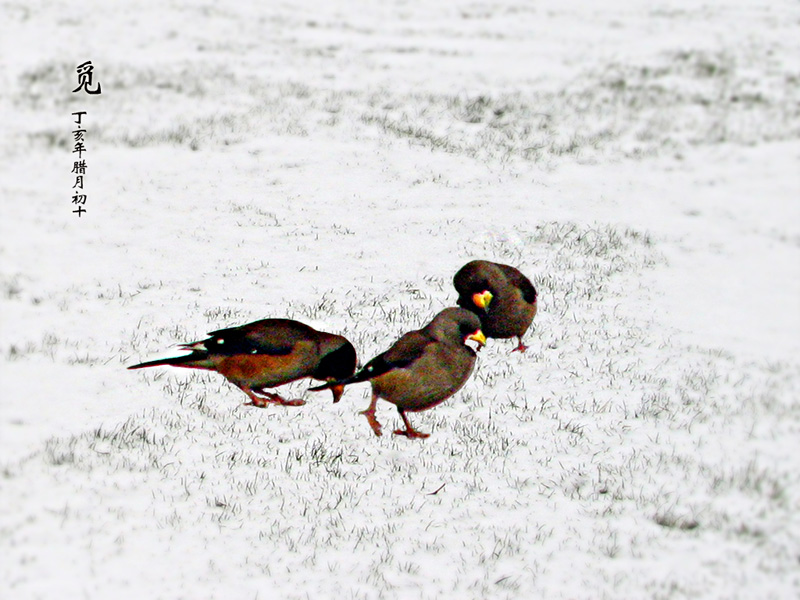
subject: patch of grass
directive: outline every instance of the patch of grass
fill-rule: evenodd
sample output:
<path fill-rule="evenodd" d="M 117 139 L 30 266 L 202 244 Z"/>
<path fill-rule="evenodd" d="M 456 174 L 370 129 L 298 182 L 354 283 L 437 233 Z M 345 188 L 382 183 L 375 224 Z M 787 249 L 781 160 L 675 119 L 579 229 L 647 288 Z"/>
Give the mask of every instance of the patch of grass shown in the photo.
<path fill-rule="evenodd" d="M 662 527 L 676 529 L 684 531 L 690 531 L 699 527 L 699 522 L 693 517 L 688 515 L 677 513 L 671 509 L 664 509 L 657 512 L 653 518 L 654 522 Z"/>
<path fill-rule="evenodd" d="M 504 164 L 515 160 L 546 163 L 566 158 L 591 162 L 612 156 L 636 158 L 666 153 L 679 154 L 684 147 L 725 143 L 745 144 L 793 139 L 800 137 L 799 88 L 787 83 L 795 74 L 783 72 L 780 66 L 760 59 L 757 48 L 743 48 L 735 52 L 687 49 L 666 53 L 650 64 L 614 63 L 581 74 L 558 89 L 527 92 L 508 92 L 444 95 L 425 93 L 400 93 L 385 89 L 377 92 L 331 90 L 293 81 L 265 82 L 252 72 L 245 78 L 222 65 L 211 69 L 192 64 L 161 66 L 158 70 L 128 65 L 106 65 L 104 83 L 119 93 L 109 100 L 117 120 L 96 122 L 91 134 L 100 141 L 135 147 L 174 145 L 195 149 L 236 144 L 253 135 L 277 134 L 306 137 L 326 129 L 348 128 L 354 137 L 373 137 L 372 131 L 430 149 Z M 16 84 L 14 102 L 36 110 L 57 110 L 65 95 L 56 92 L 71 76 L 72 66 L 57 61 L 40 64 L 23 73 Z M 158 102 L 160 106 L 178 106 L 187 98 L 197 110 L 192 114 L 177 113 L 142 123 L 123 117 L 135 111 L 129 91 L 135 91 L 136 103 Z M 66 133 L 50 127 L 32 135 L 31 144 L 62 147 L 67 143 Z M 232 109 L 220 115 L 218 99 L 225 98 Z M 761 72 L 754 73 L 744 65 L 761 64 Z"/>
<path fill-rule="evenodd" d="M 641 590 L 648 584 L 636 583 L 655 556 L 679 554 L 687 538 L 708 552 L 734 537 L 749 552 L 773 559 L 777 573 L 790 569 L 788 538 L 770 534 L 788 519 L 794 500 L 793 481 L 783 466 L 750 457 L 751 449 L 781 430 L 778 418 L 797 408 L 787 396 L 797 371 L 790 363 L 774 363 L 761 370 L 720 352 L 669 346 L 644 323 L 613 309 L 642 271 L 662 261 L 657 242 L 644 232 L 615 227 L 558 222 L 473 238 L 463 253 L 517 264 L 534 279 L 540 291 L 540 312 L 526 354 L 510 353 L 510 344 L 496 339 L 481 351 L 474 375 L 452 399 L 411 419 L 432 437 L 421 442 L 390 435 L 375 437 L 358 411 L 366 407 L 367 385 L 351 386 L 339 405 L 312 393 L 301 410 L 242 407 L 244 397 L 215 374 L 163 369 L 142 373 L 142 383 L 164 399 L 159 409 L 133 415 L 121 424 L 49 441 L 43 451 L 9 468 L 3 484 L 24 502 L 37 501 L 19 476 L 40 468 L 68 488 L 85 490 L 92 510 L 76 506 L 58 517 L 77 529 L 95 521 L 99 510 L 115 511 L 112 524 L 135 518 L 144 510 L 169 539 L 188 535 L 214 556 L 221 535 L 235 547 L 265 549 L 281 563 L 249 559 L 238 564 L 242 572 L 268 578 L 292 569 L 328 570 L 343 553 L 350 557 L 351 581 L 389 597 L 409 589 L 430 589 L 459 596 L 515 597 L 533 590 L 551 590 L 565 556 L 580 563 L 575 570 L 617 573 L 624 563 L 630 589 Z M 346 295 L 323 289 L 313 301 L 287 304 L 288 316 L 322 321 L 351 338 L 364 361 L 453 301 L 450 274 L 438 272 L 418 281 L 379 281 L 353 285 Z M 143 320 L 128 333 L 130 346 L 147 353 L 198 338 L 180 325 L 157 325 Z M 232 300 L 186 319 L 222 326 L 242 323 Z M 155 281 L 130 287 L 99 286 L 103 301 L 122 302 L 128 294 L 158 291 Z M 389 430 L 400 424 L 394 407 L 380 402 L 378 418 Z M 70 344 L 58 337 L 54 358 L 68 361 Z M 684 586 L 702 595 L 711 584 L 693 581 Z M 303 382 L 285 388 L 293 393 L 308 386 Z M 613 597 L 613 583 L 598 594 Z"/>
<path fill-rule="evenodd" d="M 362 117 L 363 122 L 380 127 L 383 132 L 443 151 L 504 162 L 512 158 L 537 162 L 569 156 L 590 162 L 607 155 L 640 157 L 676 151 L 684 146 L 724 143 L 752 144 L 758 141 L 796 139 L 800 133 L 800 116 L 794 108 L 799 97 L 786 98 L 782 72 L 770 71 L 758 79 L 738 67 L 738 59 L 729 53 L 700 50 L 683 50 L 663 55 L 660 61 L 650 65 L 610 64 L 601 70 L 584 73 L 559 90 L 524 94 L 513 93 L 443 96 L 418 94 L 400 101 L 387 98 L 370 103 L 376 106 Z"/>

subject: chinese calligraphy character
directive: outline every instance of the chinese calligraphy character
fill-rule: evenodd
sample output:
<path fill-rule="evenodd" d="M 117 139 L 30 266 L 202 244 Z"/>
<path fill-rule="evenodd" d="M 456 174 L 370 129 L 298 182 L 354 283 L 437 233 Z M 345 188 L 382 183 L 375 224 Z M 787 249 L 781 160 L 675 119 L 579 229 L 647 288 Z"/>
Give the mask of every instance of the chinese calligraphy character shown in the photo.
<path fill-rule="evenodd" d="M 83 159 L 83 154 L 87 152 L 86 144 L 87 134 L 87 129 L 82 127 L 83 118 L 88 111 L 77 111 L 71 113 L 77 126 L 72 132 L 74 139 L 72 154 L 78 154 L 77 159 L 73 158 L 73 166 L 71 172 L 75 174 L 72 199 L 72 203 L 75 208 L 72 212 L 80 217 L 86 212 L 87 195 L 83 193 L 85 185 L 85 176 L 87 168 L 86 160 Z M 78 86 L 73 93 L 83 90 L 88 94 L 95 95 L 101 93 L 101 86 L 99 82 L 93 85 L 93 67 L 91 61 L 87 61 L 77 66 Z"/>
<path fill-rule="evenodd" d="M 72 203 L 77 205 L 77 209 L 72 211 L 73 213 L 77 213 L 80 218 L 85 211 L 87 210 L 81 205 L 85 205 L 87 196 L 82 194 L 77 194 L 77 193 L 73 196 Z"/>
<path fill-rule="evenodd" d="M 91 61 L 86 61 L 77 67 L 77 71 L 79 83 L 78 87 L 72 91 L 74 93 L 79 91 L 82 89 L 87 93 L 93 95 L 101 93 L 101 84 L 98 82 L 94 90 L 90 89 L 93 77 L 92 72 L 94 67 L 92 66 Z"/>

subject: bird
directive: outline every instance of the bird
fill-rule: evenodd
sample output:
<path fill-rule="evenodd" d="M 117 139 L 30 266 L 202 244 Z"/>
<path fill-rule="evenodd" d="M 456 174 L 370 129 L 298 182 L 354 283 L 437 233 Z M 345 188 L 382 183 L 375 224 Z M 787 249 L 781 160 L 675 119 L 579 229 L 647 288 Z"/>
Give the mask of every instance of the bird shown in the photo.
<path fill-rule="evenodd" d="M 473 260 L 464 265 L 454 276 L 453 283 L 458 293 L 457 305 L 474 313 L 480 318 L 483 333 L 489 338 L 508 338 L 517 337 L 519 343 L 512 351 L 526 352 L 527 346 L 523 343 L 522 338 L 531 325 L 537 311 L 537 291 L 529 279 L 513 266 L 482 260 Z"/>
<path fill-rule="evenodd" d="M 440 312 L 424 328 L 404 334 L 386 351 L 371 360 L 358 372 L 347 378 L 311 388 L 312 391 L 320 391 L 335 385 L 347 385 L 370 380 L 372 388 L 372 398 L 369 407 L 360 413 L 364 415 L 376 436 L 382 435 L 382 428 L 375 415 L 377 400 L 381 398 L 395 405 L 406 428 L 395 430 L 393 434 L 416 438 L 427 438 L 430 434 L 421 432 L 413 428 L 406 413 L 426 410 L 442 402 L 457 392 L 469 378 L 476 361 L 476 353 L 466 342 L 473 339 L 481 346 L 486 343 L 479 319 L 472 313 L 461 308 L 449 307 Z"/>
<path fill-rule="evenodd" d="M 248 396 L 250 405 L 263 408 L 271 404 L 287 406 L 299 406 L 305 404 L 302 399 L 287 400 L 277 394 L 265 390 L 307 377 L 330 382 L 351 376 L 356 371 L 357 357 L 354 346 L 342 336 L 316 330 L 305 324 L 291 319 L 269 318 L 236 327 L 209 332 L 209 339 L 181 345 L 183 349 L 192 351 L 187 355 L 151 361 L 129 366 L 128 369 L 138 369 L 164 365 L 212 371 L 219 373 Z M 343 386 L 332 385 L 333 402 L 338 402 L 343 392 Z"/>

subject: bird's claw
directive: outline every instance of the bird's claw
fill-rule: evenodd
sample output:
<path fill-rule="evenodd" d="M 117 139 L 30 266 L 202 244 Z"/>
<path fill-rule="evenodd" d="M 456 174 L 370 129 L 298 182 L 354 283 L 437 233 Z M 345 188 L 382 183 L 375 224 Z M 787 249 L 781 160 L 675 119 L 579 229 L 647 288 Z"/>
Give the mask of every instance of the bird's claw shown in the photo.
<path fill-rule="evenodd" d="M 399 429 L 392 432 L 396 435 L 400 435 L 405 436 L 409 438 L 418 438 L 422 439 L 427 438 L 431 435 L 430 434 L 421 432 L 413 429 Z"/>
<path fill-rule="evenodd" d="M 250 397 L 252 402 L 245 403 L 245 406 L 254 406 L 260 408 L 266 408 L 268 405 L 273 404 L 281 406 L 301 406 L 305 404 L 305 400 L 301 399 L 293 399 L 287 400 L 276 394 L 269 394 L 265 396 L 258 396 L 253 393 Z"/>

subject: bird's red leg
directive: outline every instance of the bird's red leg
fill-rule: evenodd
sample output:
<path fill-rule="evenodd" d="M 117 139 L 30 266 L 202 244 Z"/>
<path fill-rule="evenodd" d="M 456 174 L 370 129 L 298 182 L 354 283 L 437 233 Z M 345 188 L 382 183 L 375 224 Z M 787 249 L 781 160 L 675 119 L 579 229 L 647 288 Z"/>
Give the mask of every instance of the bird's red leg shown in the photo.
<path fill-rule="evenodd" d="M 255 391 L 245 386 L 240 386 L 240 388 L 251 400 L 251 402 L 244 404 L 255 406 L 260 408 L 264 408 L 270 404 L 275 404 L 283 406 L 301 406 L 305 404 L 305 401 L 301 399 L 286 400 L 279 395 L 274 393 L 267 392 L 262 389 L 258 390 L 262 395 L 257 395 Z"/>
<path fill-rule="evenodd" d="M 266 400 L 258 396 L 249 388 L 245 386 L 238 386 L 252 401 L 244 404 L 247 406 L 254 406 L 262 408 L 266 407 L 268 403 Z"/>
<path fill-rule="evenodd" d="M 406 430 L 395 430 L 394 434 L 398 435 L 402 435 L 406 436 L 410 438 L 427 438 L 431 434 L 424 433 L 414 429 L 411 425 L 404 411 L 399 408 L 398 407 L 398 411 L 406 427 Z"/>
<path fill-rule="evenodd" d="M 525 352 L 527 349 L 529 347 L 523 344 L 521 336 L 517 338 L 519 342 L 517 347 L 512 350 L 512 352 L 518 351 L 521 352 Z"/>
<path fill-rule="evenodd" d="M 376 436 L 382 436 L 381 428 L 382 429 L 380 424 L 377 420 L 375 415 L 375 411 L 378 398 L 377 394 L 373 394 L 370 406 L 364 411 L 359 414 L 364 414 Z"/>

